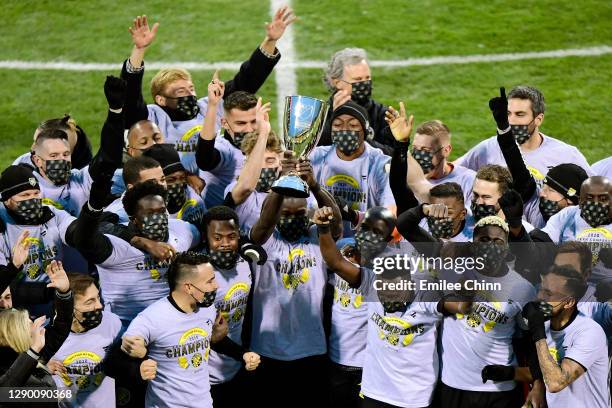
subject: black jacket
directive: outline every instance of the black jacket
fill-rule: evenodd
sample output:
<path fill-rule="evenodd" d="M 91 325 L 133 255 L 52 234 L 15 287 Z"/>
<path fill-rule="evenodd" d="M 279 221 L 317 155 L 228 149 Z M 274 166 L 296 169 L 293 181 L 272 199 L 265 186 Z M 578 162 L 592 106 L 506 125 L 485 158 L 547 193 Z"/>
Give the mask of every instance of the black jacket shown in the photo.
<path fill-rule="evenodd" d="M 379 148 L 387 155 L 392 156 L 394 150 L 395 140 L 388 125 L 385 120 L 385 113 L 388 107 L 375 101 L 371 98 L 364 107 L 368 114 L 370 127 L 373 129 L 374 134 L 372 139 L 365 138 L 373 147 Z M 333 94 L 329 100 L 329 109 L 323 131 L 320 139 L 318 145 L 323 146 L 332 145 L 331 130 L 331 125 L 333 113 Z"/>

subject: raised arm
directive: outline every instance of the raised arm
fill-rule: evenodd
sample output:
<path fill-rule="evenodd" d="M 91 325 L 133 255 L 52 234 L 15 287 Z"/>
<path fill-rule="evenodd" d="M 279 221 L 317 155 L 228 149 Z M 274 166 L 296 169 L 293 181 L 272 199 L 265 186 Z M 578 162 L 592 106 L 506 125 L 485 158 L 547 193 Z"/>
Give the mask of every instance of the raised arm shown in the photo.
<path fill-rule="evenodd" d="M 319 244 L 322 256 L 328 268 L 345 280 L 353 287 L 358 287 L 361 282 L 361 269 L 344 258 L 338 249 L 331 233 L 331 222 L 336 216 L 330 207 L 323 207 L 316 210 L 312 219 L 313 223 L 317 225 L 319 236 Z"/>
<path fill-rule="evenodd" d="M 280 58 L 280 54 L 276 47 L 277 42 L 282 36 L 289 25 L 294 22 L 296 18 L 292 10 L 286 6 L 279 9 L 275 14 L 272 22 L 266 24 L 266 34 L 264 39 L 260 45 L 252 54 L 249 59 L 242 64 L 238 72 L 232 80 L 228 81 L 224 96 L 225 98 L 235 91 L 245 91 L 251 93 L 256 93 L 264 83 Z"/>
<path fill-rule="evenodd" d="M 523 159 L 518 146 L 514 138 L 512 130 L 508 120 L 508 103 L 504 87 L 500 87 L 500 96 L 492 98 L 489 102 L 489 106 L 497 125 L 497 140 L 509 170 L 514 180 L 514 187 L 520 194 L 524 202 L 528 201 L 533 195 L 536 190 L 536 183 L 528 169 Z"/>
<path fill-rule="evenodd" d="M 208 171 L 214 169 L 221 162 L 221 156 L 219 151 L 214 147 L 216 135 L 216 119 L 217 111 L 221 102 L 225 87 L 224 82 L 219 79 L 218 69 L 213 75 L 211 82 L 208 85 L 208 105 L 197 146 L 196 151 L 196 163 L 201 170 Z"/>
<path fill-rule="evenodd" d="M 233 202 L 236 205 L 242 204 L 248 198 L 250 194 L 254 192 L 261 173 L 268 138 L 271 128 L 269 120 L 269 112 L 271 108 L 269 102 L 263 105 L 261 98 L 258 98 L 256 109 L 256 120 L 258 132 L 258 137 L 255 146 L 245 162 L 241 171 L 237 182 L 231 192 Z"/>
<path fill-rule="evenodd" d="M 262 206 L 261 215 L 258 221 L 254 225 L 251 230 L 250 237 L 251 241 L 256 244 L 261 245 L 265 244 L 272 234 L 280 218 L 280 210 L 283 202 L 284 196 L 271 191 L 265 200 Z"/>
<path fill-rule="evenodd" d="M 138 121 L 148 119 L 148 110 L 142 94 L 142 81 L 144 73 L 144 57 L 146 49 L 154 40 L 160 23 L 156 23 L 150 29 L 146 16 L 137 16 L 134 20 L 132 26 L 128 29 L 131 35 L 134 46 L 129 59 L 125 61 L 122 68 L 121 77 L 127 81 L 127 97 L 125 107 L 125 127 L 129 128 Z"/>

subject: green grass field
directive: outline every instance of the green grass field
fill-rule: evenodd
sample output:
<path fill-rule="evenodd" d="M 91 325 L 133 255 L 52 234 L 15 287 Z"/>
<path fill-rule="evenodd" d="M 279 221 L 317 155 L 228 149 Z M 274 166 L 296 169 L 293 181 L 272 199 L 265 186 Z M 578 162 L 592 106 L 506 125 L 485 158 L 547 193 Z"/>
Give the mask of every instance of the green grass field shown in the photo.
<path fill-rule="evenodd" d="M 507 1 L 474 2 L 463 0 L 376 1 L 354 0 L 293 0 L 293 6 L 300 19 L 295 25 L 295 46 L 298 59 L 326 61 L 334 51 L 347 46 L 359 46 L 367 49 L 372 59 L 401 59 L 421 57 L 539 51 L 612 44 L 612 3 L 599 1 L 530 1 L 519 3 Z M 8 1 L 4 2 L 0 22 L 0 46 L 3 52 L 2 60 L 104 62 L 120 62 L 130 54 L 131 42 L 127 28 L 136 14 L 145 14 L 162 24 L 156 41 L 148 51 L 146 61 L 240 61 L 246 58 L 264 37 L 264 22 L 269 20 L 269 1 L 151 1 L 110 4 L 106 1 Z M 602 56 L 451 65 L 417 66 L 389 69 L 373 68 L 374 99 L 395 105 L 402 99 L 419 123 L 436 117 L 447 123 L 453 132 L 454 158 L 482 139 L 493 134 L 495 127 L 486 104 L 501 85 L 531 84 L 541 88 L 546 98 L 548 108 L 542 131 L 578 146 L 591 163 L 610 155 L 612 95 L 610 91 L 612 54 Z M 0 165 L 3 169 L 16 157 L 28 150 L 35 127 L 41 120 L 68 112 L 78 120 L 96 146 L 106 109 L 102 86 L 106 75 L 119 72 L 80 72 L 1 69 L 0 128 L 2 140 Z M 301 94 L 327 97 L 320 69 L 297 69 L 298 89 Z M 202 95 L 212 72 L 193 72 L 197 90 Z M 267 100 L 276 101 L 274 76 L 259 93 Z M 233 73 L 224 71 L 221 78 L 229 79 Z M 148 72 L 144 80 L 149 81 L 154 72 Z"/>

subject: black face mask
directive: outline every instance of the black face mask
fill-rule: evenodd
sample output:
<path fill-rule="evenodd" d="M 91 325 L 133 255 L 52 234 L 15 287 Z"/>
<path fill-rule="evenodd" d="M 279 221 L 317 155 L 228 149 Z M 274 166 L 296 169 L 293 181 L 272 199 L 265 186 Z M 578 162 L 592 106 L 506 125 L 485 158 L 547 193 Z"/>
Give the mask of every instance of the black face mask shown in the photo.
<path fill-rule="evenodd" d="M 152 240 L 160 242 L 164 242 L 168 240 L 169 229 L 168 224 L 168 217 L 166 213 L 157 213 L 155 214 L 145 215 L 142 220 L 141 232 L 144 237 Z"/>
<path fill-rule="evenodd" d="M 332 142 L 344 155 L 349 156 L 353 154 L 359 147 L 359 131 L 343 130 L 338 131 L 332 131 L 331 134 L 332 138 Z"/>
<path fill-rule="evenodd" d="M 511 125 L 512 132 L 517 143 L 520 145 L 524 144 L 531 136 L 532 130 L 529 129 L 529 126 L 533 123 L 533 119 L 529 124 L 525 125 Z"/>
<path fill-rule="evenodd" d="M 301 216 L 281 216 L 277 228 L 284 239 L 290 242 L 294 242 L 307 235 L 308 231 L 309 219 L 305 214 Z"/>
<path fill-rule="evenodd" d="M 587 201 L 580 204 L 581 217 L 592 227 L 597 227 L 602 225 L 606 225 L 610 223 L 609 210 L 610 212 L 609 204 L 598 202 L 591 201 Z"/>
<path fill-rule="evenodd" d="M 228 270 L 233 268 L 237 265 L 239 255 L 237 251 L 218 251 L 210 249 L 208 251 L 211 261 L 211 263 L 221 269 Z"/>
<path fill-rule="evenodd" d="M 42 199 L 38 198 L 33 198 L 25 200 L 16 202 L 16 207 L 14 211 L 13 210 L 14 217 L 20 224 L 33 225 L 39 224 L 42 217 L 43 213 Z"/>
<path fill-rule="evenodd" d="M 102 309 L 96 309 L 92 311 L 83 312 L 79 311 L 82 316 L 82 320 L 77 320 L 80 325 L 87 331 L 92 329 L 100 325 L 103 316 Z"/>
<path fill-rule="evenodd" d="M 278 176 L 278 168 L 262 168 L 259 179 L 255 188 L 256 191 L 261 192 L 268 192 L 271 188 L 273 183 L 277 180 Z"/>
<path fill-rule="evenodd" d="M 170 117 L 172 121 L 183 121 L 190 120 L 196 117 L 200 110 L 198 105 L 196 96 L 192 95 L 186 95 L 188 96 L 174 97 L 170 97 L 166 96 L 166 98 L 176 100 L 176 108 L 171 108 L 168 106 L 163 107 L 164 111 L 166 111 Z"/>
<path fill-rule="evenodd" d="M 433 154 L 435 153 L 429 151 L 417 149 L 413 149 L 412 154 L 413 158 L 418 162 L 422 169 L 424 173 L 428 173 L 434 168 L 433 161 Z"/>
<path fill-rule="evenodd" d="M 365 80 L 363 81 L 355 82 L 351 84 L 352 88 L 351 99 L 360 105 L 364 105 L 370 100 L 372 92 L 372 80 Z"/>
<path fill-rule="evenodd" d="M 186 183 L 175 183 L 167 186 L 168 198 L 168 204 L 167 202 L 168 211 L 172 214 L 176 213 L 181 209 L 185 202 L 187 197 L 186 187 Z"/>
<path fill-rule="evenodd" d="M 387 245 L 386 239 L 380 235 L 374 232 L 367 230 L 360 229 L 355 235 L 356 247 L 361 254 L 363 259 L 367 260 L 371 260 L 375 256 L 383 252 Z"/>
<path fill-rule="evenodd" d="M 57 160 L 46 160 L 45 174 L 54 184 L 58 186 L 67 184 L 71 173 L 71 162 L 63 159 Z"/>
<path fill-rule="evenodd" d="M 488 216 L 496 215 L 498 212 L 495 205 L 479 204 L 472 200 L 471 207 L 471 211 L 474 218 L 476 222 L 485 217 Z"/>
<path fill-rule="evenodd" d="M 474 242 L 473 247 L 475 258 L 482 258 L 487 271 L 496 271 L 501 265 L 504 262 L 507 255 L 508 247 L 507 245 L 502 245 L 491 242 Z"/>
<path fill-rule="evenodd" d="M 453 231 L 453 219 L 444 219 L 429 217 L 426 218 L 429 229 L 432 235 L 437 238 L 442 238 L 446 239 L 452 237 Z"/>
<path fill-rule="evenodd" d="M 544 219 L 547 220 L 555 214 L 559 212 L 561 209 L 557 201 L 550 200 L 540 197 L 539 204 L 539 209 Z"/>
<path fill-rule="evenodd" d="M 385 313 L 394 313 L 405 310 L 407 306 L 406 302 L 397 302 L 385 301 L 387 302 L 382 302 L 383 310 L 384 308 Z"/>
<path fill-rule="evenodd" d="M 202 301 L 198 301 L 193 295 L 191 295 L 194 300 L 196 301 L 196 305 L 200 308 L 207 308 L 213 305 L 216 297 L 216 290 L 207 292 L 205 292 L 196 287 L 195 285 L 191 284 L 191 285 L 199 291 L 204 294 L 204 297 Z"/>

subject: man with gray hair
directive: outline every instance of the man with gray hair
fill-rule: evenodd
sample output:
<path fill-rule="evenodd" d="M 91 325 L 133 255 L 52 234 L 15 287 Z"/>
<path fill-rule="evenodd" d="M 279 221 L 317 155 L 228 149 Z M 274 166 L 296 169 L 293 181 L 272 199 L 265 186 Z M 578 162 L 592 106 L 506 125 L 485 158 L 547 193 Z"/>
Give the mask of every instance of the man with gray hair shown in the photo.
<path fill-rule="evenodd" d="M 366 137 L 366 141 L 375 147 L 379 148 L 389 155 L 393 152 L 392 148 L 394 140 L 389 128 L 385 121 L 385 114 L 388 107 L 375 101 L 371 98 L 372 90 L 372 82 L 370 69 L 366 51 L 361 48 L 345 48 L 335 53 L 332 57 L 325 72 L 323 80 L 332 94 L 329 101 L 330 108 L 319 145 L 331 145 L 331 122 L 332 112 L 350 100 L 360 105 L 368 112 L 369 122 L 373 132 Z"/>
<path fill-rule="evenodd" d="M 572 163 L 582 167 L 589 175 L 593 174 L 584 156 L 576 147 L 541 133 L 540 128 L 544 120 L 545 104 L 543 93 L 535 87 L 521 85 L 513 88 L 509 93 L 507 99 L 507 120 L 502 124 L 498 122 L 498 127 L 504 127 L 497 130 L 499 134 L 505 134 L 511 129 L 526 165 L 539 186 L 541 187 L 549 169 L 563 163 Z M 497 136 L 493 136 L 479 143 L 458 159 L 454 163 L 477 171 L 481 167 L 488 164 L 495 164 L 507 166 L 497 140 Z M 501 97 L 506 98 L 505 90 Z"/>

